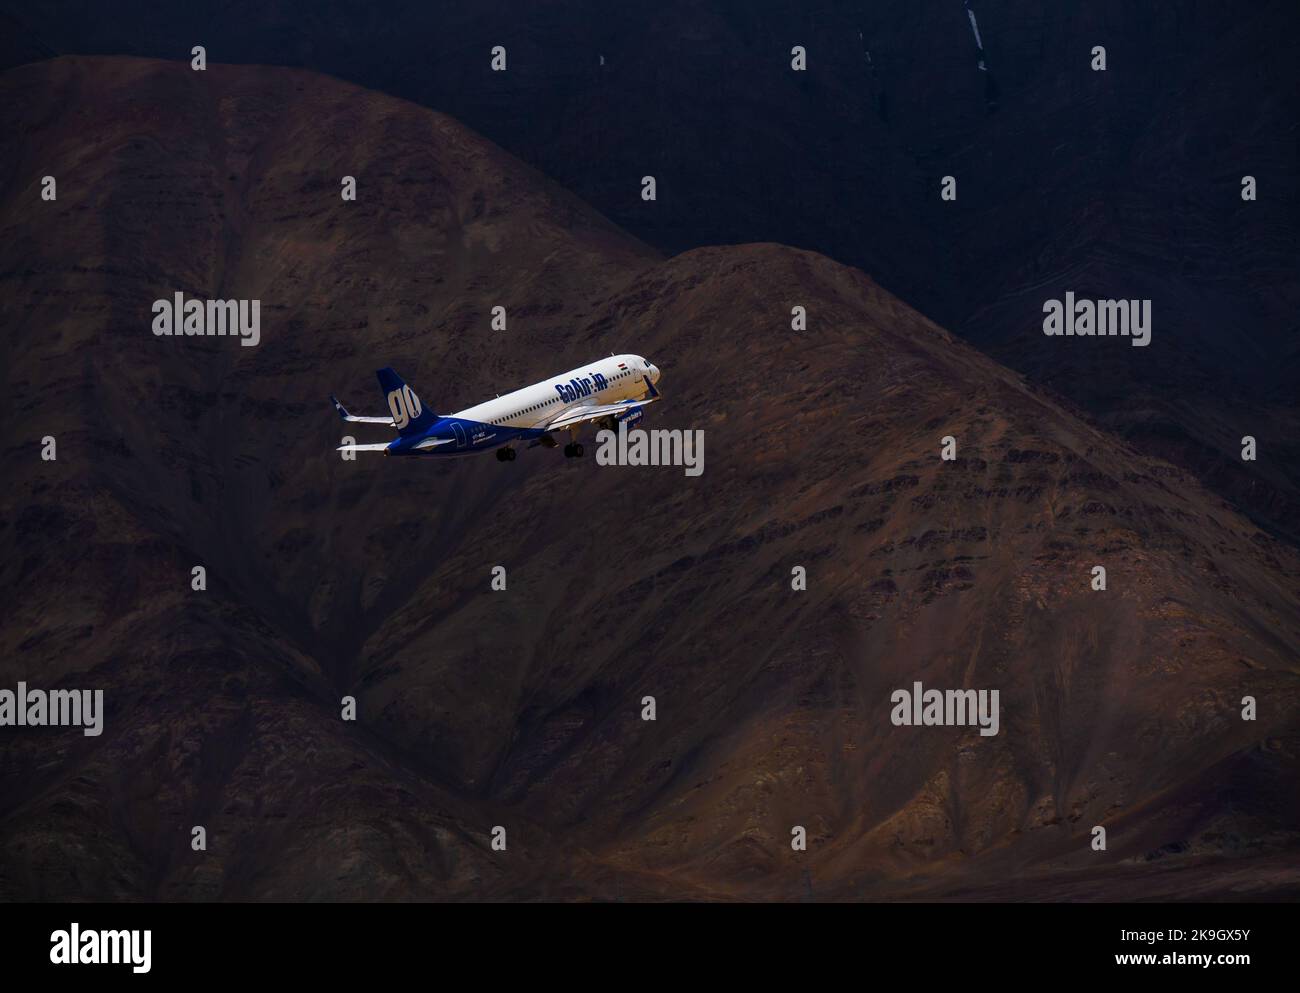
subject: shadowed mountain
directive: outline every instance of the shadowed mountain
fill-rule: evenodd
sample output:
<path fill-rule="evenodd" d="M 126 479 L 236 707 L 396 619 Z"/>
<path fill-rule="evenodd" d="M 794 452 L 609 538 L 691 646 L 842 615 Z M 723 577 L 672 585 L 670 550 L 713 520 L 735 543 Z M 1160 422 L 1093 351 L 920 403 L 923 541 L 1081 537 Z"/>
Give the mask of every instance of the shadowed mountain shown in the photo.
<path fill-rule="evenodd" d="M 0 686 L 103 688 L 108 710 L 102 737 L 56 728 L 0 729 L 0 896 L 9 899 L 781 899 L 1251 897 L 1300 893 L 1297 774 L 1300 614 L 1297 556 L 1172 465 L 1144 456 L 916 313 L 860 272 L 815 254 L 768 243 L 700 249 L 667 260 L 452 118 L 315 74 L 279 69 L 61 57 L 0 76 L 0 124 L 22 137 L 0 204 L 6 487 L 0 518 L 5 613 Z M 392 363 L 432 409 L 450 411 L 604 353 L 645 353 L 664 370 L 647 426 L 703 430 L 705 469 L 612 467 L 525 449 L 517 462 L 342 460 L 330 391 L 363 414 L 379 409 L 372 369 Z M 179 290 L 192 297 L 261 300 L 261 343 L 151 334 L 151 304 Z M 891 692 L 914 684 L 999 691 L 1001 729 L 893 726 Z M 790 331 L 792 306 L 808 308 L 808 331 Z M 40 199 L 41 176 L 57 176 L 58 200 Z M 489 329 L 495 305 L 508 308 L 508 331 Z M 357 201 L 340 199 L 342 176 L 357 178 Z M 1093 826 L 1108 828 L 1107 851 L 1091 850 Z M 807 828 L 808 851 L 791 851 L 793 827 Z M 508 829 L 508 851 L 490 849 L 495 825 Z M 342 697 L 356 697 L 358 720 L 341 720 Z M 495 565 L 507 568 L 507 591 L 489 587 Z M 207 851 L 191 850 L 193 826 L 207 829 Z M 939 459 L 944 436 L 957 440 L 956 461 Z M 1107 590 L 1091 589 L 1093 566 L 1107 568 Z M 44 437 L 57 440 L 57 461 L 41 461 Z M 1257 720 L 1241 720 L 1244 696 L 1256 698 Z"/>
<path fill-rule="evenodd" d="M 974 2 L 984 67 L 967 12 L 958 0 L 701 3 L 689 0 L 540 4 L 527 0 L 410 4 L 377 0 L 294 0 L 260 3 L 54 0 L 35 10 L 10 3 L 15 32 L 42 51 L 138 55 L 187 61 L 196 43 L 216 62 L 296 65 L 325 72 L 447 112 L 547 174 L 637 237 L 669 253 L 711 244 L 771 241 L 812 249 L 863 270 L 925 315 L 1070 400 L 1139 449 L 1177 463 L 1294 544 L 1300 502 L 1297 332 L 1300 168 L 1296 139 L 1300 19 L 1291 0 L 1185 0 L 1136 5 L 1128 0 Z M 1153 343 L 1139 352 L 1042 338 L 1042 304 L 1068 291 L 1091 298 L 1152 300 Z M 1259 461 L 1242 465 L 1241 438 L 1258 439 Z M 1258 201 L 1242 202 L 1240 184 L 1247 174 L 1258 182 Z M 645 174 L 659 182 L 656 202 L 639 197 Z M 939 198 L 945 175 L 957 180 L 955 202 Z M 790 68 L 795 45 L 806 49 L 807 71 Z M 508 52 L 505 72 L 490 67 L 495 45 Z M 1106 49 L 1106 71 L 1093 70 L 1095 45 Z"/>

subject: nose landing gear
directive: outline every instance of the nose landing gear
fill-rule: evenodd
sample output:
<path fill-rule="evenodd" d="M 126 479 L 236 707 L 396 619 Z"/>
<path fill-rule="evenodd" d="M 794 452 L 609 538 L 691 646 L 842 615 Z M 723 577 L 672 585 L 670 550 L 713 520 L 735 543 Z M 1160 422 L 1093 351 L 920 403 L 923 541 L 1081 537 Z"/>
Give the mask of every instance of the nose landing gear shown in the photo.
<path fill-rule="evenodd" d="M 584 446 L 580 443 L 571 443 L 564 446 L 564 454 L 566 458 L 579 458 L 583 456 L 585 451 Z"/>
<path fill-rule="evenodd" d="M 517 451 L 510 447 L 504 447 L 496 449 L 496 456 L 498 460 L 502 462 L 513 461 L 517 458 Z"/>

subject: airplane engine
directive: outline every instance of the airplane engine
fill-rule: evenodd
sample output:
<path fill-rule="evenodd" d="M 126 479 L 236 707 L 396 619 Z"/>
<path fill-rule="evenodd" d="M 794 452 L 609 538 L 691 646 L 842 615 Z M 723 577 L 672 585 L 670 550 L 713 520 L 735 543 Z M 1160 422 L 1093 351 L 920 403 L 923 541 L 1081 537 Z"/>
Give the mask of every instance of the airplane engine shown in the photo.
<path fill-rule="evenodd" d="M 627 425 L 629 430 L 641 421 L 644 417 L 644 408 L 638 408 L 625 414 L 616 415 L 615 420 Z"/>

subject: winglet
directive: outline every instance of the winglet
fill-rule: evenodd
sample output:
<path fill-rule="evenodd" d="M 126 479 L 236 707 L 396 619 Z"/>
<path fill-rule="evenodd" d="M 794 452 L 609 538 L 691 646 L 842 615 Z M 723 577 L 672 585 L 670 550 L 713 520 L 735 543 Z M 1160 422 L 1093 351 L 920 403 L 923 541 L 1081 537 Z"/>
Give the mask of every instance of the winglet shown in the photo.
<path fill-rule="evenodd" d="M 346 421 L 349 419 L 349 415 L 345 408 L 338 400 L 335 395 L 331 394 L 330 399 L 334 407 L 342 420 Z"/>
<path fill-rule="evenodd" d="M 648 376 L 643 376 L 643 379 L 648 389 L 648 396 L 651 398 L 659 398 L 660 394 L 651 381 Z"/>

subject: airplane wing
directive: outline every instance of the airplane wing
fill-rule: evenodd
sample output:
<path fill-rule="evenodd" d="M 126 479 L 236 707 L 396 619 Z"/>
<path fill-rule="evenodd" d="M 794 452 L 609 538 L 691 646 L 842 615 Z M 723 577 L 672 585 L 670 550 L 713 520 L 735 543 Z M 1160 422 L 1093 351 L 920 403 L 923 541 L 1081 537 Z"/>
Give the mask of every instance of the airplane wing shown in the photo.
<path fill-rule="evenodd" d="M 630 400 L 612 404 L 591 404 L 571 407 L 559 413 L 556 418 L 537 427 L 548 431 L 571 426 L 610 415 L 624 413 L 642 407 L 659 399 L 661 395 L 655 388 L 648 378 L 643 377 L 648 389 L 648 396 L 639 400 Z"/>
<path fill-rule="evenodd" d="M 628 401 L 616 404 L 590 405 L 567 409 L 551 421 L 539 426 L 543 430 L 552 430 L 571 426 L 613 414 L 625 413 L 655 401 L 659 397 L 652 397 L 644 400 Z"/>
<path fill-rule="evenodd" d="M 394 422 L 391 416 L 387 417 L 381 416 L 363 416 L 351 415 L 337 399 L 333 394 L 330 398 L 341 419 L 348 422 L 357 422 L 385 424 L 389 426 L 395 426 Z"/>
<path fill-rule="evenodd" d="M 439 446 L 453 443 L 454 439 L 438 439 L 430 438 L 419 443 L 414 446 L 416 449 L 423 450 L 431 449 Z"/>
<path fill-rule="evenodd" d="M 373 444 L 367 444 L 339 446 L 335 451 L 349 451 L 353 452 L 360 451 L 381 451 L 387 449 L 390 443 L 377 443 Z"/>

